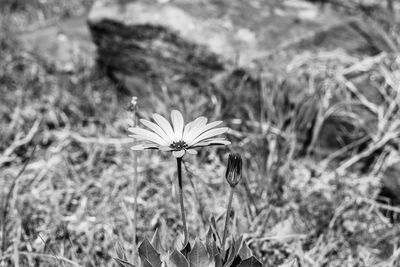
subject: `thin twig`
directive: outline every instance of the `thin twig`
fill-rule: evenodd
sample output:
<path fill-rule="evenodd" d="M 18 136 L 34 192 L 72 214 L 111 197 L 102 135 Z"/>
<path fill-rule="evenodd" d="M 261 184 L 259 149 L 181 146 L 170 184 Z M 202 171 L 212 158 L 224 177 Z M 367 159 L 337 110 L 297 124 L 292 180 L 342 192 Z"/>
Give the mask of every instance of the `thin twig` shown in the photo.
<path fill-rule="evenodd" d="M 42 241 L 45 246 L 46 247 L 48 248 L 56 260 L 60 262 L 62 266 L 64 266 L 64 262 L 60 260 L 60 259 L 56 254 L 55 252 L 51 247 L 47 246 L 47 244 L 43 237 L 42 237 L 40 233 L 39 232 L 38 236 Z"/>
<path fill-rule="evenodd" d="M 376 151 L 381 148 L 385 145 L 391 140 L 400 136 L 400 132 L 388 132 L 390 133 L 386 134 L 376 142 L 371 143 L 366 150 L 356 155 L 342 163 L 336 171 L 340 174 L 344 173 L 345 170 L 353 165 L 362 159 L 363 159 L 369 156 Z"/>
<path fill-rule="evenodd" d="M 18 251 L 18 254 L 28 256 L 39 257 L 53 259 L 60 260 L 63 262 L 69 263 L 71 265 L 77 267 L 82 267 L 82 266 L 75 262 L 64 257 L 59 256 L 57 257 L 53 255 L 31 252 Z M 12 254 L 6 254 L 0 258 L 0 260 L 4 260 L 8 258 L 12 257 Z"/>
<path fill-rule="evenodd" d="M 8 208 L 10 200 L 19 178 L 22 175 L 30 161 L 32 159 L 36 149 L 36 145 L 35 145 L 30 155 L 21 169 L 14 179 L 10 187 L 4 203 L 2 217 L 2 244 L 1 249 L 2 255 L 5 251 L 6 247 L 6 226 L 7 220 Z"/>
<path fill-rule="evenodd" d="M 358 199 L 364 202 L 372 205 L 373 206 L 378 207 L 378 208 L 387 210 L 400 214 L 400 207 L 397 207 L 375 201 L 364 197 L 361 197 Z"/>
<path fill-rule="evenodd" d="M 360 101 L 368 110 L 374 114 L 378 114 L 378 108 L 375 104 L 370 101 L 362 94 L 360 92 L 356 86 L 350 81 L 346 79 L 343 75 L 338 75 L 337 77 L 337 81 L 339 81 L 341 83 L 357 97 Z"/>
<path fill-rule="evenodd" d="M 3 152 L 2 157 L 6 158 L 10 156 L 14 151 L 17 148 L 27 144 L 32 141 L 33 138 L 36 134 L 38 132 L 41 121 L 41 117 L 34 122 L 34 123 L 32 127 L 29 131 L 26 136 L 20 139 L 16 140 Z"/>

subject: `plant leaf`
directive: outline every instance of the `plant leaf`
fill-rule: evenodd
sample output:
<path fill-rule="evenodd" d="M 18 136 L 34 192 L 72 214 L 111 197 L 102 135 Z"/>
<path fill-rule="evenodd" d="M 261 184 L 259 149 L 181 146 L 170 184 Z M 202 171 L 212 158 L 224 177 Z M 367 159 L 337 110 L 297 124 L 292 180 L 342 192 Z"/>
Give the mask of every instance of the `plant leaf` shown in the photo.
<path fill-rule="evenodd" d="M 208 266 L 209 262 L 209 260 L 206 249 L 202 243 L 199 239 L 196 239 L 193 249 L 190 251 L 189 256 L 190 267 L 203 267 Z"/>
<path fill-rule="evenodd" d="M 244 260 L 240 263 L 238 267 L 262 267 L 262 266 L 261 262 L 257 260 L 254 256 L 252 256 L 249 258 Z"/>
<path fill-rule="evenodd" d="M 153 235 L 151 242 L 152 246 L 157 250 L 155 251 L 158 251 L 161 255 L 163 251 L 164 253 L 164 250 L 162 246 L 161 241 L 159 230 L 158 229 L 160 228 L 157 228 Z"/>
<path fill-rule="evenodd" d="M 208 253 L 210 257 L 213 257 L 219 254 L 220 253 L 217 247 L 216 240 L 216 236 L 211 227 L 212 226 L 210 226 L 206 236 L 206 248 Z"/>
<path fill-rule="evenodd" d="M 218 254 L 214 256 L 215 266 L 216 267 L 222 267 L 223 261 L 222 263 L 221 255 L 219 252 Z"/>
<path fill-rule="evenodd" d="M 143 240 L 138 249 L 139 251 L 139 255 L 142 261 L 145 262 L 146 259 L 153 267 L 161 267 L 162 263 L 160 259 L 160 255 L 151 244 L 147 238 Z"/>
<path fill-rule="evenodd" d="M 235 253 L 233 254 L 237 255 L 239 251 L 239 249 L 240 249 L 243 242 L 243 236 L 240 236 L 235 242 L 233 239 L 233 241 L 235 245 L 234 248 L 235 246 Z"/>
<path fill-rule="evenodd" d="M 222 242 L 220 236 L 219 236 L 216 224 L 216 221 L 214 216 L 212 216 L 210 220 L 210 226 L 212 227 L 213 231 L 216 235 L 218 237 L 220 245 L 221 247 Z"/>
<path fill-rule="evenodd" d="M 239 256 L 243 259 L 247 259 L 251 257 L 252 256 L 252 252 L 248 246 L 246 242 L 243 242 L 241 247 L 239 251 Z"/>
<path fill-rule="evenodd" d="M 234 239 L 231 245 L 226 252 L 225 257 L 224 257 L 226 260 L 224 266 L 229 267 L 227 266 L 231 266 L 231 264 L 234 260 L 236 255 L 236 247 L 235 249 L 236 243 L 235 245 Z"/>
<path fill-rule="evenodd" d="M 143 267 L 154 267 L 146 258 L 143 263 Z"/>
<path fill-rule="evenodd" d="M 113 259 L 117 262 L 118 266 L 123 267 L 134 267 L 136 266 L 130 263 L 125 260 L 119 258 L 115 258 Z"/>
<path fill-rule="evenodd" d="M 189 254 L 189 253 L 191 249 L 190 241 L 189 243 L 188 241 L 186 245 L 184 245 L 184 248 L 180 251 L 187 259 Z"/>
<path fill-rule="evenodd" d="M 175 249 L 174 250 L 170 256 L 170 261 L 177 267 L 189 267 L 189 263 L 188 261 L 183 254 Z"/>
<path fill-rule="evenodd" d="M 127 258 L 125 252 L 125 250 L 121 243 L 118 240 L 115 245 L 115 250 L 118 258 L 121 259 L 125 260 L 126 262 Z"/>
<path fill-rule="evenodd" d="M 238 255 L 236 255 L 230 267 L 237 267 L 242 261 L 241 257 Z"/>

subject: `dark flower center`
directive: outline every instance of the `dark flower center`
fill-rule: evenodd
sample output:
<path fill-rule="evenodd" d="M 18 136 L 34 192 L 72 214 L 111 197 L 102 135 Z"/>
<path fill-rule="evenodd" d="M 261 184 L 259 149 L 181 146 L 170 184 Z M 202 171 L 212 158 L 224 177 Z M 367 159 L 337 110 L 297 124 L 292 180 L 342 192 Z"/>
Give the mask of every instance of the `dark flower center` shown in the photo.
<path fill-rule="evenodd" d="M 178 142 L 174 142 L 170 145 L 170 149 L 171 148 L 174 150 L 182 150 L 187 148 L 188 146 L 186 142 L 184 141 L 176 141 Z"/>

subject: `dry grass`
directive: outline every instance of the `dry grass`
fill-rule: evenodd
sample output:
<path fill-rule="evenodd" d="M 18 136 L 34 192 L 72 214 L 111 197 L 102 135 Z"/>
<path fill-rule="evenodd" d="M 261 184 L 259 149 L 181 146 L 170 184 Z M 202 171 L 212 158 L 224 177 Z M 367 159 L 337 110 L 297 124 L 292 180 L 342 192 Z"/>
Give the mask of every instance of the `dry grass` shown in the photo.
<path fill-rule="evenodd" d="M 397 54 L 383 54 L 367 57 L 352 57 L 338 50 L 328 53 L 301 54 L 288 67 L 289 76 L 276 78 L 260 75 L 262 79 L 253 78 L 237 70 L 227 77 L 220 89 L 213 91 L 213 105 L 205 103 L 200 107 L 176 101 L 182 99 L 177 89 L 165 94 L 153 87 L 154 92 L 136 92 L 149 98 L 139 99 L 140 117 L 147 117 L 154 111 L 164 112 L 172 107 L 184 109 L 189 116 L 197 116 L 199 107 L 208 117 L 221 116 L 233 130 L 229 137 L 234 142 L 230 150 L 243 153 L 245 179 L 234 202 L 233 233 L 244 233 L 255 253 L 269 266 L 399 266 L 399 226 L 382 215 L 383 209 L 399 214 L 398 208 L 376 202 L 383 170 L 399 156 L 400 125 L 399 58 Z M 0 39 L 0 192 L 3 213 L 7 202 L 7 216 L 0 222 L 5 230 L 0 236 L 4 244 L 0 260 L 0 266 L 112 266 L 117 241 L 129 252 L 133 248 L 132 232 L 128 217 L 132 218 L 134 198 L 131 182 L 134 172 L 133 156 L 126 130 L 132 121 L 128 110 L 131 95 L 121 91 L 98 69 L 83 65 L 79 74 L 69 75 L 51 72 L 31 55 L 21 49 L 12 32 L 15 19 L 32 9 L 20 9 L 7 25 L 3 20 Z M 158 152 L 145 152 L 139 155 L 138 210 L 138 241 L 160 228 L 164 247 L 171 247 L 180 229 L 174 160 Z M 222 224 L 227 191 L 223 176 L 228 149 L 206 149 L 196 157 L 186 157 L 184 176 L 190 232 L 204 235 L 209 215 L 215 215 Z M 336 153 L 327 154 L 320 150 L 323 127 L 332 119 L 349 122 L 352 127 L 350 140 L 342 140 L 343 148 Z M 382 102 L 374 102 L 354 81 L 354 76 L 373 75 L 372 83 Z M 306 94 L 295 102 L 289 96 L 299 82 Z M 311 73 L 314 79 L 303 83 L 304 75 Z M 160 110 L 153 110 L 154 102 Z"/>

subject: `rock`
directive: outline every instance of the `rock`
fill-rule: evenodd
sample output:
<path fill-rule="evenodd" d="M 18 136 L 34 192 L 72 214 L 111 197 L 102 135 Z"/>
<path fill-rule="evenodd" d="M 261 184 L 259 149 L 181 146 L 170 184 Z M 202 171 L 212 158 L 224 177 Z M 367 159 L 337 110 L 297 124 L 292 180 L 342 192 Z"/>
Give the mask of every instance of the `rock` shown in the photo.
<path fill-rule="evenodd" d="M 340 22 L 341 18 L 331 10 L 319 12 L 317 7 L 304 1 L 290 1 L 284 6 L 278 1 L 273 5 L 264 0 L 241 1 L 231 1 L 227 0 L 215 1 L 211 0 L 203 1 L 176 0 L 171 2 L 147 1 L 130 1 L 122 4 L 117 1 L 97 1 L 90 12 L 88 20 L 93 38 L 98 48 L 99 59 L 114 72 L 120 72 L 129 75 L 144 75 L 169 80 L 183 76 L 191 80 L 195 76 L 195 80 L 208 81 L 217 74 L 233 67 L 258 67 L 260 63 L 268 66 L 268 61 L 264 59 L 278 46 L 288 40 L 309 34 L 322 27 L 326 27 Z"/>
<path fill-rule="evenodd" d="M 146 88 L 154 87 L 160 88 L 173 99 L 182 99 L 185 105 L 214 104 L 210 101 L 209 88 L 224 96 L 219 115 L 228 118 L 233 115 L 246 119 L 260 118 L 259 114 L 251 114 L 242 103 L 260 106 L 259 89 L 260 71 L 268 76 L 273 86 L 281 76 L 290 81 L 281 85 L 290 88 L 278 99 L 288 99 L 287 108 L 295 102 L 307 100 L 304 108 L 309 114 L 301 126 L 302 136 L 312 133 L 319 104 L 324 92 L 307 92 L 303 89 L 309 86 L 309 78 L 296 77 L 299 73 L 298 68 L 287 68 L 300 53 L 309 53 L 331 52 L 332 59 L 341 62 L 336 51 L 338 47 L 342 48 L 341 53 L 345 59 L 350 58 L 352 62 L 345 62 L 346 68 L 357 60 L 360 55 L 373 55 L 383 51 L 390 51 L 390 47 L 376 30 L 358 18 L 349 17 L 337 11 L 328 5 L 324 7 L 302 0 L 281 1 L 249 0 L 187 0 L 159 1 L 139 0 L 133 1 L 99 0 L 93 6 L 88 17 L 88 21 L 93 40 L 98 50 L 98 59 L 106 68 L 113 79 L 139 97 L 146 98 L 153 97 L 146 94 Z M 320 144 L 334 150 L 343 145 L 342 141 L 335 140 L 344 124 L 333 117 L 327 125 L 323 125 L 320 136 L 329 140 Z M 304 136 L 299 138 L 304 143 L 318 144 L 314 140 Z M 311 55 L 309 63 L 314 69 L 314 59 Z M 325 61 L 321 63 L 322 73 L 326 68 Z M 306 71 L 303 76 L 311 74 Z M 316 95 L 309 98 L 307 94 Z M 162 90 L 151 90 L 156 93 Z"/>
<path fill-rule="evenodd" d="M 63 21 L 56 25 L 52 25 L 29 32 L 22 32 L 17 36 L 27 51 L 31 52 L 45 62 L 49 68 L 59 72 L 72 73 L 78 72 L 82 64 L 86 66 L 92 66 L 96 57 L 94 44 L 92 43 L 86 22 L 86 17 L 81 16 Z"/>
<path fill-rule="evenodd" d="M 345 16 L 328 6 L 323 8 L 303 0 L 285 1 L 274 1 L 254 0 L 248 1 L 212 0 L 138 1 L 100 0 L 93 5 L 88 17 L 88 21 L 93 40 L 97 46 L 99 61 L 107 67 L 110 75 L 125 87 L 137 90 L 137 78 L 144 79 L 144 83 L 163 84 L 169 86 L 185 84 L 197 88 L 201 87 L 206 88 L 213 83 L 214 78 L 236 68 L 243 68 L 249 71 L 268 70 L 286 72 L 286 67 L 295 55 L 307 50 L 331 50 L 341 46 L 349 53 L 376 53 L 387 48 L 379 41 L 371 45 L 369 40 L 381 40 L 375 37 L 376 33 L 359 20 Z"/>

